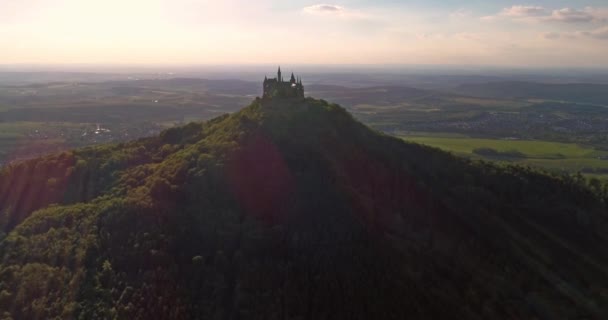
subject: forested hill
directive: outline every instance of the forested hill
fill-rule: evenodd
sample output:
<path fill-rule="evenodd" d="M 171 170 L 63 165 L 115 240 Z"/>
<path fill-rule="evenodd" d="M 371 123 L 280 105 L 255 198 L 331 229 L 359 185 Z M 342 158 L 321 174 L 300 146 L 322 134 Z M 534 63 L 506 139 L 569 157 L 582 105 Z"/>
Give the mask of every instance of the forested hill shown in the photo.
<path fill-rule="evenodd" d="M 13 319 L 605 319 L 608 314 L 608 215 L 600 186 L 586 186 L 582 179 L 548 176 L 528 169 L 471 162 L 434 149 L 409 143 L 371 131 L 338 106 L 310 98 L 259 100 L 235 114 L 164 131 L 160 136 L 124 144 L 92 147 L 11 165 L 0 172 L 0 318 Z"/>

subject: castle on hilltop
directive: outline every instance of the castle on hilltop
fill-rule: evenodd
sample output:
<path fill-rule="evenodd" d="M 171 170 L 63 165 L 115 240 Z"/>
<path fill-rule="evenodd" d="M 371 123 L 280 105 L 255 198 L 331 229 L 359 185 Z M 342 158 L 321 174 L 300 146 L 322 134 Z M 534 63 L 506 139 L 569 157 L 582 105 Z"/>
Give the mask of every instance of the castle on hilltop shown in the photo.
<path fill-rule="evenodd" d="M 292 72 L 291 79 L 287 82 L 285 82 L 282 76 L 281 68 L 279 67 L 278 71 L 277 78 L 273 78 L 269 79 L 265 77 L 263 85 L 263 98 L 273 98 L 277 97 L 286 98 L 304 98 L 304 87 L 300 78 L 296 78 Z"/>

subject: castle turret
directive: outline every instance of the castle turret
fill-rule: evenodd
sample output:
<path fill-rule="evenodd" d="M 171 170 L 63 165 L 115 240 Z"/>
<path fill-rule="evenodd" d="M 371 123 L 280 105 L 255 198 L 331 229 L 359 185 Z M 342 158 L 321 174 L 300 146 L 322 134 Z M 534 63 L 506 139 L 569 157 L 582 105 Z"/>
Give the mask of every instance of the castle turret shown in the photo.
<path fill-rule="evenodd" d="M 282 76 L 282 72 L 280 66 L 279 67 L 277 73 L 277 78 L 269 78 L 265 75 L 263 86 L 263 98 L 304 98 L 304 89 L 300 77 L 296 77 L 294 73 L 292 72 L 289 82 L 285 82 Z"/>

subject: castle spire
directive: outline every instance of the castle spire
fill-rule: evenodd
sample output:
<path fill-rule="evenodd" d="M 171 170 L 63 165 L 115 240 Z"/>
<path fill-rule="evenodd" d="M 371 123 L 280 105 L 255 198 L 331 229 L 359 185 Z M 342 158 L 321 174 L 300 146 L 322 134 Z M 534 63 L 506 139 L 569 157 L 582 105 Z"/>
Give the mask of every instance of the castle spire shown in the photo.
<path fill-rule="evenodd" d="M 294 72 L 291 72 L 291 77 L 286 82 L 283 77 L 281 68 L 279 65 L 277 72 L 277 78 L 268 78 L 266 75 L 264 79 L 263 90 L 263 98 L 305 98 L 304 89 L 301 77 L 296 76 Z"/>

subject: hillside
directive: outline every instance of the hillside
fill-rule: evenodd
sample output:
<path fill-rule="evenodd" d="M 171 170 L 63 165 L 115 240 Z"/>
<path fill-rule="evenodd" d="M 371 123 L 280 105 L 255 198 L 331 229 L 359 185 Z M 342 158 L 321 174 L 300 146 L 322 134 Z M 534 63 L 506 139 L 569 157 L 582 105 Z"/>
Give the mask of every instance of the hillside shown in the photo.
<path fill-rule="evenodd" d="M 4 319 L 492 319 L 604 319 L 608 314 L 608 214 L 598 186 L 594 190 L 575 178 L 548 176 L 526 168 L 497 166 L 458 158 L 439 150 L 405 142 L 368 129 L 339 106 L 310 98 L 260 100 L 233 114 L 164 131 L 160 136 L 122 144 L 86 148 L 10 165 L 0 172 L 0 317 Z"/>

